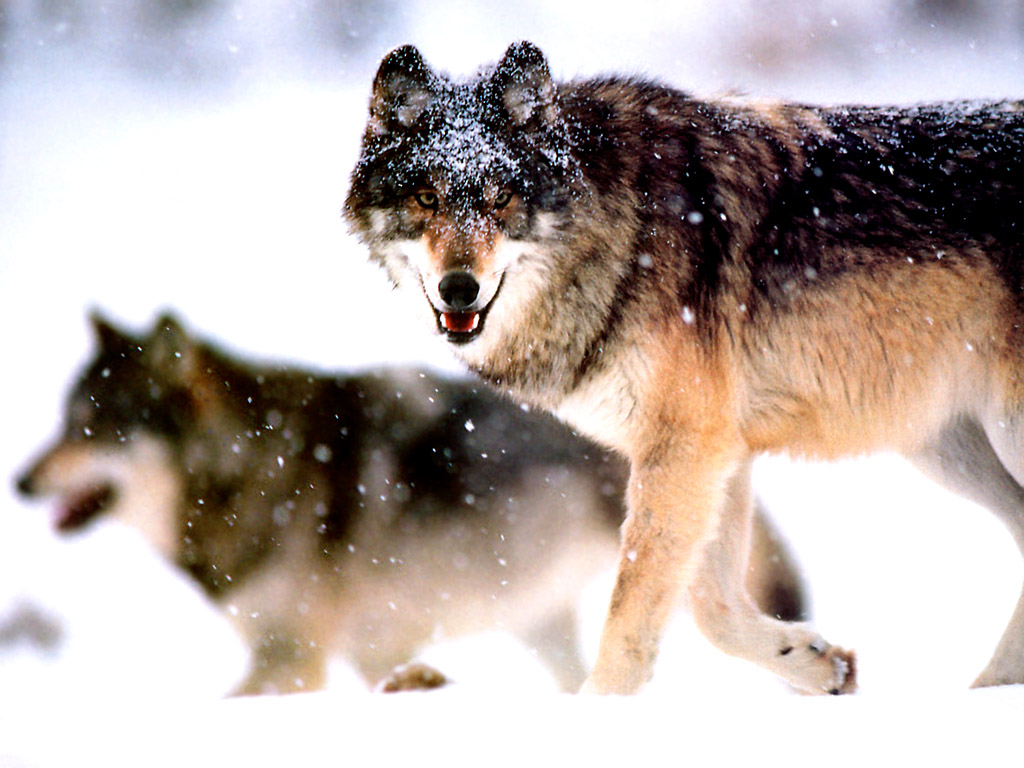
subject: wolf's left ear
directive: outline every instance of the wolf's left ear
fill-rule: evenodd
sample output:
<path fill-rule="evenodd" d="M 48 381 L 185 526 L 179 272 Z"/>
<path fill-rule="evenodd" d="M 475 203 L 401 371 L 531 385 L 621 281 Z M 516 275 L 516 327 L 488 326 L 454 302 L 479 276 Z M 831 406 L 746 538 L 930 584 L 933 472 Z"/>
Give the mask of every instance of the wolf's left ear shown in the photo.
<path fill-rule="evenodd" d="M 436 79 L 417 48 L 411 45 L 406 45 L 393 50 L 382 60 L 374 80 L 370 105 L 370 130 L 379 135 L 410 127 L 435 98 Z"/>
<path fill-rule="evenodd" d="M 552 123 L 555 118 L 555 89 L 545 56 L 538 47 L 527 41 L 513 43 L 496 66 L 492 80 L 505 109 L 513 122 L 518 125 L 543 125 Z"/>
<path fill-rule="evenodd" d="M 89 321 L 101 349 L 113 349 L 122 347 L 128 339 L 128 335 L 115 326 L 97 308 L 89 311 Z"/>

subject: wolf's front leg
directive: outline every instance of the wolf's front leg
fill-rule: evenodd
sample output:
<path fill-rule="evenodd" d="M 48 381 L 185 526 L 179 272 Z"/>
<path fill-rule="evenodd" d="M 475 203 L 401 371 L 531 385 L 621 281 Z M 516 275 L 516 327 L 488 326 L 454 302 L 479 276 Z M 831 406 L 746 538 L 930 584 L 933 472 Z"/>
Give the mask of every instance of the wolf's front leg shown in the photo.
<path fill-rule="evenodd" d="M 326 684 L 326 660 L 324 652 L 319 646 L 305 638 L 280 631 L 267 631 L 256 639 L 252 648 L 252 659 L 248 675 L 231 695 L 237 696 L 290 693 L 319 690 Z"/>
<path fill-rule="evenodd" d="M 594 667 L 580 692 L 604 694 L 630 694 L 638 692 L 651 676 L 664 626 L 678 599 L 687 576 L 693 571 L 701 550 L 716 530 L 719 511 L 724 499 L 724 479 L 731 473 L 730 462 L 690 450 L 674 453 L 675 446 L 664 446 L 633 463 L 628 494 L 628 514 L 622 530 L 622 546 L 618 572 Z"/>
<path fill-rule="evenodd" d="M 856 690 L 854 654 L 829 644 L 807 623 L 783 622 L 763 614 L 748 595 L 745 584 L 749 557 L 753 510 L 748 463 L 730 479 L 716 537 L 705 547 L 700 563 L 689 583 L 690 603 L 694 618 L 703 634 L 722 651 L 753 662 L 775 673 L 803 692 L 840 694 Z"/>

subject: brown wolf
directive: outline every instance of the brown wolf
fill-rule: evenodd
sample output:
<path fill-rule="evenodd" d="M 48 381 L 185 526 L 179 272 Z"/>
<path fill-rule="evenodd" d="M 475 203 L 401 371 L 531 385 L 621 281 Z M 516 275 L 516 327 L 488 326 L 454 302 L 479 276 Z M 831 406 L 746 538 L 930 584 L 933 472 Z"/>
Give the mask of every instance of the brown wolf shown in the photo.
<path fill-rule="evenodd" d="M 580 685 L 584 669 L 576 647 L 574 614 L 580 587 L 614 563 L 617 529 L 622 520 L 626 469 L 620 460 L 570 433 L 546 414 L 525 411 L 477 384 L 403 368 L 339 376 L 240 361 L 190 336 L 172 316 L 162 317 L 146 336 L 131 335 L 98 316 L 93 318 L 99 348 L 68 398 L 64 433 L 18 481 L 23 494 L 58 497 L 55 525 L 62 532 L 77 530 L 102 514 L 138 527 L 156 549 L 196 579 L 242 633 L 252 652 L 251 671 L 238 693 L 307 690 L 322 687 L 328 654 L 343 656 L 374 684 L 430 642 L 475 631 L 503 628 L 533 647 L 566 689 Z M 767 522 L 760 527 L 761 566 L 752 581 L 765 609 L 793 619 L 803 611 L 801 585 Z M 390 689 L 436 684 L 442 678 L 409 666 L 387 682 Z"/>
<path fill-rule="evenodd" d="M 546 409 L 629 458 L 631 469 L 618 575 L 596 662 L 584 690 L 627 693 L 637 691 L 650 676 L 666 616 L 681 594 L 688 594 L 698 626 L 723 650 L 762 665 L 807 692 L 842 693 L 855 689 L 854 655 L 826 642 L 807 624 L 784 624 L 759 612 L 743 588 L 751 517 L 750 465 L 757 454 L 780 451 L 821 460 L 888 449 L 904 453 L 953 489 L 993 509 L 1024 548 L 1024 297 L 1022 291 L 1024 228 L 1024 103 L 960 103 L 904 108 L 833 108 L 700 100 L 659 84 L 620 76 L 556 83 L 540 50 L 528 43 L 513 44 L 497 64 L 462 82 L 433 71 L 411 45 L 386 56 L 373 84 L 368 122 L 345 208 L 350 224 L 397 286 L 415 296 L 425 316 L 474 372 L 523 401 Z M 994 655 L 974 684 L 1024 683 L 1024 595 Z"/>

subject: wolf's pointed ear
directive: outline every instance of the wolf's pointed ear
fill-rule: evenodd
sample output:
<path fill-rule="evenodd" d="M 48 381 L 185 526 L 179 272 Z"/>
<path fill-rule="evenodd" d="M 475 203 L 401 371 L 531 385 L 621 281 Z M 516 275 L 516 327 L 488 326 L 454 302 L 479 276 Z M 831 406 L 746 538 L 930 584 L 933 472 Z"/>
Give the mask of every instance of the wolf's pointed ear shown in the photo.
<path fill-rule="evenodd" d="M 91 309 L 88 315 L 90 324 L 101 349 L 116 349 L 124 346 L 129 339 L 125 333 L 115 326 L 97 309 Z"/>
<path fill-rule="evenodd" d="M 380 135 L 410 127 L 430 104 L 436 95 L 436 78 L 424 60 L 418 49 L 411 45 L 404 45 L 390 52 L 381 62 L 374 80 L 371 98 L 369 127 L 373 133 Z"/>
<path fill-rule="evenodd" d="M 187 335 L 182 325 L 175 314 L 169 311 L 163 311 L 154 324 L 153 332 L 154 336 L 161 334 L 165 334 L 170 337 L 187 339 Z"/>
<path fill-rule="evenodd" d="M 155 366 L 171 365 L 174 370 L 185 371 L 193 364 L 195 356 L 195 343 L 180 323 L 176 316 L 169 312 L 164 312 L 156 321 L 145 345 L 151 364 Z"/>
<path fill-rule="evenodd" d="M 556 91 L 545 56 L 540 49 L 531 42 L 523 41 L 512 44 L 496 66 L 492 80 L 507 113 L 516 125 L 547 125 L 555 120 L 555 97 Z"/>

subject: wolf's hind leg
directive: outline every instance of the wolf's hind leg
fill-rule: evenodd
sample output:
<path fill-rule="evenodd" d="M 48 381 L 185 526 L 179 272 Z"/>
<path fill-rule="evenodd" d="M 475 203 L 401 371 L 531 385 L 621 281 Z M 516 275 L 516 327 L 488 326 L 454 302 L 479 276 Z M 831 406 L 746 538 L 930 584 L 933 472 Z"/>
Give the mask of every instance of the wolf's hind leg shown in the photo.
<path fill-rule="evenodd" d="M 973 683 L 973 688 L 1024 683 L 1024 592 L 1023 590 L 1010 621 L 992 657 L 986 667 Z"/>
<path fill-rule="evenodd" d="M 1008 528 L 1024 555 L 1024 489 L 1019 482 L 1024 473 L 1024 456 L 1016 452 L 1011 419 L 995 418 L 984 429 L 975 419 L 964 417 L 950 423 L 933 443 L 910 458 L 922 472 L 949 490 L 991 510 Z M 989 663 L 974 682 L 973 687 L 1024 683 L 1024 591 L 1022 591 L 1013 615 Z"/>
<path fill-rule="evenodd" d="M 579 631 L 577 626 L 578 616 L 574 607 L 567 606 L 558 611 L 527 633 L 524 639 L 527 646 L 534 650 L 540 659 L 554 676 L 563 691 L 572 692 L 578 691 L 586 676 L 587 666 L 580 653 Z"/>
<path fill-rule="evenodd" d="M 722 651 L 755 663 L 781 677 L 801 691 L 819 694 L 850 693 L 856 689 L 855 661 L 853 653 L 829 644 L 807 622 L 785 622 L 763 614 L 748 593 L 745 580 L 750 555 L 753 508 L 750 486 L 750 468 L 748 464 L 736 474 L 731 482 L 717 537 L 707 545 L 702 560 L 690 586 L 690 599 L 693 616 L 702 633 Z"/>
<path fill-rule="evenodd" d="M 752 536 L 746 576 L 746 587 L 748 593 L 761 612 L 781 620 L 789 622 L 806 620 L 809 616 L 806 584 L 790 550 L 761 503 L 755 499 L 752 527 Z"/>

